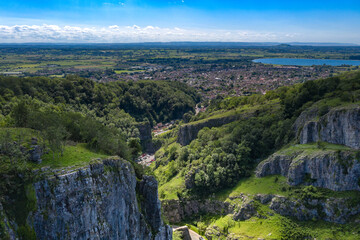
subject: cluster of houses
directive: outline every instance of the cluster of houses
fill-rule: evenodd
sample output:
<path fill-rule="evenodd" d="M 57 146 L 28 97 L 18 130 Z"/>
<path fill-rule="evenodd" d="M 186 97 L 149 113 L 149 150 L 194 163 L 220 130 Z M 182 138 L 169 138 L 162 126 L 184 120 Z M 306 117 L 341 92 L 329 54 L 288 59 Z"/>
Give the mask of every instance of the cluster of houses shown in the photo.
<path fill-rule="evenodd" d="M 332 76 L 336 72 L 347 70 L 345 66 L 341 67 L 325 66 L 286 66 L 270 65 L 254 63 L 245 63 L 241 65 L 225 66 L 218 65 L 214 68 L 202 69 L 200 70 L 192 65 L 186 65 L 175 67 L 170 66 L 146 63 L 130 67 L 130 72 L 116 73 L 115 71 L 96 68 L 60 68 L 56 66 L 49 65 L 33 74 L 46 76 L 57 75 L 76 74 L 82 77 L 87 77 L 95 81 L 106 82 L 122 80 L 129 81 L 134 81 L 146 79 L 163 80 L 170 80 L 183 82 L 199 90 L 204 100 L 210 100 L 215 98 L 220 95 L 235 96 L 248 95 L 254 93 L 264 93 L 268 90 L 272 90 L 281 86 L 286 86 L 299 82 Z M 19 73 L 6 73 L 8 75 L 17 74 Z"/>
<path fill-rule="evenodd" d="M 135 162 L 137 162 L 139 164 L 146 166 L 150 166 L 151 163 L 155 161 L 155 155 L 147 154 L 149 153 L 146 153 L 142 154 L 138 159 L 137 158 Z"/>
<path fill-rule="evenodd" d="M 175 122 L 173 119 L 173 121 L 163 124 L 164 123 L 159 123 L 153 127 L 152 134 L 153 132 L 154 136 L 156 136 L 163 133 L 167 132 L 170 128 L 174 126 Z"/>

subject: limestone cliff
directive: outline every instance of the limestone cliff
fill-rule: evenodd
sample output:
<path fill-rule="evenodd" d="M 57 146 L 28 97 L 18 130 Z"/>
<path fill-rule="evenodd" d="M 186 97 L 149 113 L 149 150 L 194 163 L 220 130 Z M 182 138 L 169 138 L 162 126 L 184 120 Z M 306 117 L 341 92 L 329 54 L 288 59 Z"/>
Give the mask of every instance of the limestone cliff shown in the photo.
<path fill-rule="evenodd" d="M 299 134 L 298 136 L 301 144 L 304 144 L 318 141 L 322 141 L 336 144 L 340 144 L 348 146 L 352 148 L 359 149 L 360 147 L 360 106 L 352 106 L 350 107 L 346 107 L 334 109 L 330 111 L 326 114 L 318 119 L 314 118 L 314 112 L 312 111 L 306 112 L 300 116 L 295 124 L 295 129 L 299 129 Z"/>
<path fill-rule="evenodd" d="M 312 197 L 300 198 L 287 197 L 269 194 L 258 194 L 254 195 L 241 193 L 240 195 L 234 196 L 223 202 L 215 199 L 199 200 L 163 200 L 164 213 L 170 222 L 175 224 L 190 218 L 204 214 L 214 214 L 223 216 L 230 215 L 234 221 L 242 221 L 247 220 L 255 216 L 259 218 L 266 218 L 265 213 L 260 206 L 265 205 L 275 212 L 283 216 L 293 217 L 301 221 L 316 220 L 324 220 L 330 222 L 343 224 L 352 221 L 352 218 L 360 215 L 360 207 L 359 202 L 351 198 L 316 198 Z M 212 226 L 209 226 L 207 230 L 207 236 L 216 235 Z"/>
<path fill-rule="evenodd" d="M 233 212 L 233 207 L 227 202 L 218 201 L 213 199 L 199 200 L 163 200 L 162 202 L 164 213 L 167 219 L 172 223 L 178 223 L 184 220 L 200 214 L 227 214 Z"/>
<path fill-rule="evenodd" d="M 138 129 L 140 134 L 140 139 L 142 147 L 144 152 L 153 153 L 156 151 L 153 144 L 152 139 L 151 127 L 150 123 L 146 122 L 142 122 L 144 123 L 139 123 L 137 126 Z"/>
<path fill-rule="evenodd" d="M 246 113 L 240 114 L 236 114 L 228 116 L 215 118 L 211 118 L 192 123 L 187 124 L 180 127 L 178 134 L 177 142 L 184 146 L 188 145 L 193 140 L 197 138 L 198 132 L 202 129 L 206 127 L 210 128 L 215 127 L 219 127 L 221 126 L 238 120 L 245 119 L 249 118 L 255 115 L 255 112 L 248 112 Z"/>
<path fill-rule="evenodd" d="M 27 218 L 28 225 L 35 230 L 37 239 L 117 239 L 121 240 L 140 239 L 148 239 L 163 240 L 172 239 L 172 229 L 162 223 L 160 203 L 157 197 L 157 181 L 152 177 L 144 176 L 143 181 L 137 182 L 134 171 L 130 163 L 119 159 L 109 159 L 90 164 L 86 167 L 43 179 L 33 184 L 36 196 L 36 211 L 31 212 Z"/>
<path fill-rule="evenodd" d="M 270 202 L 269 207 L 277 213 L 283 216 L 290 216 L 302 221 L 317 220 L 325 220 L 325 221 L 343 224 L 349 222 L 350 219 L 360 213 L 360 204 L 355 204 L 354 206 L 352 199 L 348 198 L 339 198 L 317 199 L 307 199 L 305 200 L 289 198 L 281 196 L 274 196 Z"/>
<path fill-rule="evenodd" d="M 257 177 L 263 177 L 269 175 L 280 174 L 287 177 L 289 185 L 297 185 L 302 183 L 306 184 L 310 184 L 317 187 L 327 188 L 335 191 L 356 190 L 360 190 L 360 161 L 356 158 L 355 153 L 348 151 L 338 152 L 330 150 L 325 151 L 316 151 L 312 153 L 293 153 L 292 155 L 280 154 L 282 153 L 274 154 L 259 164 L 255 171 Z"/>

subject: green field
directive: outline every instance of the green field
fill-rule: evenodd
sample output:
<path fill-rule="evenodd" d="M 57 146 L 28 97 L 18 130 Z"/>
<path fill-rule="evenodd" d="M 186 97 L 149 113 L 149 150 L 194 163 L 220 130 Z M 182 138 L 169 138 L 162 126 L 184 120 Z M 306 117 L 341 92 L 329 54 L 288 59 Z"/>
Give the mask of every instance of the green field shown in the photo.
<path fill-rule="evenodd" d="M 58 168 L 72 166 L 76 167 L 85 166 L 89 164 L 91 160 L 102 158 L 101 159 L 108 157 L 108 155 L 103 154 L 94 152 L 88 149 L 84 143 L 80 143 L 74 146 L 66 146 L 64 152 L 62 156 L 57 153 L 53 155 L 52 153 L 45 154 L 42 158 L 43 159 L 42 163 L 35 166 L 39 168 L 45 166 L 49 166 L 52 168 Z"/>

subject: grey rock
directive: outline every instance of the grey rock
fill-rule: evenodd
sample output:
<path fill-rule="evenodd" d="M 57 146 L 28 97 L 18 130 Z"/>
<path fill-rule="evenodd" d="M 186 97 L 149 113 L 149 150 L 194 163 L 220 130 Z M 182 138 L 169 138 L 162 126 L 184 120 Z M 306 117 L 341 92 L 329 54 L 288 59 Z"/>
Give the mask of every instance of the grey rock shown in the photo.
<path fill-rule="evenodd" d="M 244 119 L 246 119 L 255 115 L 255 112 L 249 112 L 251 113 L 242 114 L 238 114 L 230 116 L 211 119 L 208 119 L 204 121 L 202 121 L 198 123 L 191 123 L 184 125 L 180 126 L 180 128 L 178 134 L 177 142 L 184 146 L 188 145 L 193 140 L 197 138 L 198 132 L 202 129 L 206 127 L 210 128 L 215 127 L 219 127 L 226 124 L 239 120 Z"/>
<path fill-rule="evenodd" d="M 0 202 L 0 222 L 2 223 L 0 227 L 1 232 L 0 233 L 0 239 L 4 239 L 15 240 L 17 239 L 17 237 L 14 230 L 12 229 L 11 224 L 10 224 L 8 219 L 4 211 L 2 204 Z"/>
<path fill-rule="evenodd" d="M 144 152 L 153 153 L 155 152 L 155 149 L 152 140 L 151 126 L 150 123 L 146 122 L 142 123 L 139 123 L 137 126 L 138 129 L 140 134 L 140 141 Z"/>
<path fill-rule="evenodd" d="M 291 164 L 293 159 L 294 159 L 294 156 L 281 155 L 277 154 L 274 154 L 267 159 L 261 162 L 260 162 L 255 171 L 256 176 L 259 177 L 264 177 L 268 175 L 280 175 L 287 176 Z"/>
<path fill-rule="evenodd" d="M 41 163 L 42 161 L 42 159 L 41 158 L 44 153 L 43 148 L 41 146 L 37 145 L 33 145 L 29 148 L 31 149 L 28 151 L 29 156 L 29 160 L 35 163 Z"/>
<path fill-rule="evenodd" d="M 234 207 L 229 203 L 211 199 L 204 200 L 182 200 L 184 201 L 176 200 L 162 200 L 163 213 L 170 223 L 178 223 L 187 218 L 192 217 L 198 214 L 214 214 L 225 215 L 233 212 Z"/>
<path fill-rule="evenodd" d="M 304 203 L 299 200 L 290 199 L 285 197 L 279 196 L 275 196 L 272 200 L 270 204 L 270 209 L 274 210 L 274 211 L 283 216 L 288 216 L 297 218 L 299 220 L 304 221 L 316 219 L 319 219 L 319 214 L 316 208 L 310 209 L 306 208 L 304 204 Z"/>
<path fill-rule="evenodd" d="M 156 180 L 153 176 L 144 176 L 143 180 L 139 183 L 138 188 L 138 192 L 142 197 L 141 202 L 142 210 L 147 222 L 150 226 L 153 232 L 157 233 L 161 232 L 163 227 L 163 223 L 161 219 L 161 206 L 160 201 L 158 198 L 158 184 Z M 165 234 L 168 234 L 168 231 L 171 231 L 171 229 L 165 229 Z M 170 239 L 170 235 L 165 238 L 160 239 Z"/>
<path fill-rule="evenodd" d="M 301 221 L 314 220 L 325 220 L 325 221 L 343 224 L 348 222 L 350 218 L 360 213 L 360 205 L 352 206 L 351 199 L 343 198 L 315 199 L 317 200 L 312 199 L 304 200 L 287 198 L 285 197 L 277 196 L 273 198 L 270 204 L 270 208 L 276 212 L 281 215 L 286 216 L 294 217 Z"/>
<path fill-rule="evenodd" d="M 352 153 L 346 151 L 339 154 L 333 151 L 321 151 L 308 155 L 304 155 L 295 153 L 291 156 L 286 155 L 274 154 L 262 162 L 258 165 L 255 172 L 257 177 L 263 177 L 269 175 L 280 174 L 287 177 L 289 185 L 298 185 L 304 183 L 314 185 L 312 186 L 327 188 L 335 191 L 360 190 L 359 180 L 360 178 L 360 162 L 354 157 Z"/>
<path fill-rule="evenodd" d="M 130 239 L 152 239 L 161 240 L 172 239 L 172 232 L 170 227 L 163 224 L 160 217 L 160 206 L 156 195 L 147 193 L 152 192 L 157 183 L 151 178 L 142 182 L 143 189 L 150 189 L 138 194 L 149 201 L 149 207 L 138 202 L 136 194 L 136 179 L 135 174 L 130 163 L 119 159 L 109 159 L 95 163 L 87 167 L 63 174 L 52 178 L 48 178 L 34 184 L 37 202 L 37 210 L 29 215 L 28 222 L 34 229 L 38 239 L 119 239 L 123 240 Z M 149 212 L 150 205 L 154 207 L 154 214 Z M 143 215 L 140 209 L 147 209 Z"/>
<path fill-rule="evenodd" d="M 256 209 L 254 205 L 254 201 L 251 200 L 251 201 L 244 203 L 237 212 L 233 214 L 233 220 L 238 221 L 243 221 L 249 219 L 257 213 Z"/>
<path fill-rule="evenodd" d="M 297 126 L 296 129 L 300 129 L 300 123 L 303 123 L 303 127 L 299 134 L 299 139 L 301 144 L 304 144 L 319 141 L 323 141 L 336 144 L 340 144 L 348 146 L 355 149 L 360 149 L 360 106 L 353 106 L 349 108 L 340 108 L 334 109 L 329 112 L 318 120 L 315 120 L 304 122 L 300 120 L 295 124 Z"/>
<path fill-rule="evenodd" d="M 274 195 L 270 194 L 256 194 L 254 197 L 254 199 L 262 203 L 262 204 L 266 204 L 270 202 L 273 199 Z"/>
<path fill-rule="evenodd" d="M 308 121 L 304 126 L 300 134 L 300 144 L 304 144 L 309 143 L 320 141 L 319 132 L 320 129 L 319 129 L 321 125 L 316 121 Z"/>
<path fill-rule="evenodd" d="M 304 124 L 315 119 L 318 115 L 318 109 L 316 108 L 311 108 L 302 112 L 298 118 L 296 120 L 293 126 L 294 131 L 297 136 L 303 128 Z"/>
<path fill-rule="evenodd" d="M 31 145 L 37 145 L 38 143 L 38 139 L 36 137 L 32 137 L 31 140 Z"/>

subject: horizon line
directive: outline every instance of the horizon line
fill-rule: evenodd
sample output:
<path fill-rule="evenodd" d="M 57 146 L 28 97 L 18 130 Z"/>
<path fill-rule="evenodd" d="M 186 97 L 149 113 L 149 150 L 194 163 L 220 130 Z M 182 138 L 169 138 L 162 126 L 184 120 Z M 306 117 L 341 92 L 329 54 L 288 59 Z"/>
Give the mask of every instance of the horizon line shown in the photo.
<path fill-rule="evenodd" d="M 140 42 L 111 42 L 113 43 L 105 42 L 16 42 L 12 43 L 6 42 L 0 42 L 0 45 L 27 45 L 25 44 L 34 45 L 114 45 L 119 44 L 124 45 L 147 44 L 197 44 L 201 43 L 212 44 L 245 44 L 249 45 L 254 44 L 252 45 L 266 44 L 270 46 L 286 45 L 295 46 L 354 46 L 352 47 L 360 46 L 360 44 L 353 43 L 337 42 L 316 42 L 312 41 L 306 42 L 282 42 L 252 41 L 247 42 L 235 41 L 144 41 Z"/>

